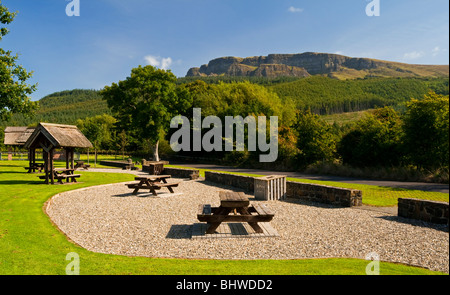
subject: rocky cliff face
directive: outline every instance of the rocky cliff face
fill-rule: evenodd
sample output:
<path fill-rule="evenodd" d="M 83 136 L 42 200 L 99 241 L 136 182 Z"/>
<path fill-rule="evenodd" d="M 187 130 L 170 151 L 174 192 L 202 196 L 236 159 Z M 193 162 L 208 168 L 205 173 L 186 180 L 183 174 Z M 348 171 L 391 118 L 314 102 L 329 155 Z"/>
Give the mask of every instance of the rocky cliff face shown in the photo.
<path fill-rule="evenodd" d="M 204 65 L 199 68 L 191 68 L 188 72 L 186 76 L 190 77 L 201 76 L 248 76 L 271 77 L 289 76 L 298 77 L 305 77 L 311 75 L 320 75 L 327 74 L 331 76 L 337 76 L 340 74 L 350 76 L 361 77 L 369 75 L 388 76 L 448 76 L 448 66 L 420 66 L 421 70 L 414 71 L 415 66 L 393 62 L 382 61 L 366 58 L 353 58 L 337 54 L 317 53 L 308 52 L 300 54 L 271 54 L 266 56 L 242 58 L 236 57 L 226 57 L 215 59 Z"/>

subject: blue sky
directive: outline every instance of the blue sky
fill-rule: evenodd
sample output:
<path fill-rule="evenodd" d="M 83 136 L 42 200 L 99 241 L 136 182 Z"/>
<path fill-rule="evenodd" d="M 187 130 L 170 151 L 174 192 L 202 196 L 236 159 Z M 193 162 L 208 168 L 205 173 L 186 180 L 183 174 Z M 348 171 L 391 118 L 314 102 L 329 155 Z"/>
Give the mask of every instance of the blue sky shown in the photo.
<path fill-rule="evenodd" d="M 9 10 L 19 12 L 14 22 L 8 26 L 10 32 L 0 43 L 0 47 L 19 54 L 19 61 L 28 71 L 35 71 L 31 83 L 38 83 L 38 90 L 31 96 L 35 100 L 57 91 L 79 88 L 84 89 L 97 89 L 126 78 L 134 67 L 150 64 L 169 69 L 178 77 L 184 76 L 191 67 L 200 66 L 217 57 L 228 56 L 244 57 L 266 55 L 272 53 L 300 53 L 309 51 L 341 54 L 354 57 L 364 57 L 418 64 L 449 64 L 449 0 L 380 0 L 380 16 L 367 17 L 366 6 L 373 2 L 369 0 L 314 1 L 284 0 L 80 0 L 80 16 L 66 16 L 66 6 L 72 2 L 68 0 L 0 0 Z"/>

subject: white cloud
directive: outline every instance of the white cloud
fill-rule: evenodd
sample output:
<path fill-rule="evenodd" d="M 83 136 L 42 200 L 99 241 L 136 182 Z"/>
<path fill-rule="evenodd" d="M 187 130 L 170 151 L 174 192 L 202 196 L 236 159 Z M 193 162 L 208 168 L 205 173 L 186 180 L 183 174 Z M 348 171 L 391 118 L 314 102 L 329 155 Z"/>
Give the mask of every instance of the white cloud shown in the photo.
<path fill-rule="evenodd" d="M 436 47 L 432 50 L 432 54 L 433 56 L 437 56 L 440 52 L 441 51 L 440 47 L 436 46 L 438 47 Z"/>
<path fill-rule="evenodd" d="M 147 63 L 148 64 L 152 66 L 160 68 L 166 70 L 171 66 L 173 62 L 172 58 L 168 57 L 169 58 L 163 58 L 150 55 L 148 55 L 144 57 L 144 58 Z"/>
<path fill-rule="evenodd" d="M 173 61 L 172 60 L 169 56 L 168 58 L 163 58 L 161 62 L 161 68 L 163 69 L 167 69 L 171 66 Z"/>
<path fill-rule="evenodd" d="M 149 55 L 147 56 L 144 57 L 144 58 L 149 65 L 153 66 L 158 67 L 160 66 L 160 62 L 157 57 L 156 57 Z"/>
<path fill-rule="evenodd" d="M 423 52 L 413 51 L 414 52 L 406 53 L 404 54 L 403 58 L 408 60 L 412 60 L 420 58 L 424 56 L 424 53 Z"/>
<path fill-rule="evenodd" d="M 305 10 L 301 8 L 297 8 L 293 6 L 289 7 L 288 11 L 292 13 L 300 13 L 304 11 Z"/>

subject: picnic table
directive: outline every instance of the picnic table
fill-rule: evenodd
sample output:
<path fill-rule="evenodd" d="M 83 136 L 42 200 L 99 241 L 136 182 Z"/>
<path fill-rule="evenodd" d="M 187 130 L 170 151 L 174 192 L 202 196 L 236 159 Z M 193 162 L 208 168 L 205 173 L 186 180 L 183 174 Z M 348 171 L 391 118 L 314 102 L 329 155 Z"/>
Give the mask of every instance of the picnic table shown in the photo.
<path fill-rule="evenodd" d="M 133 194 L 136 195 L 140 189 L 149 189 L 154 196 L 158 196 L 156 191 L 166 186 L 170 192 L 170 193 L 174 193 L 173 187 L 178 187 L 179 182 L 173 183 L 168 183 L 167 180 L 172 177 L 169 175 L 151 175 L 153 176 L 137 177 L 134 179 L 139 183 L 126 184 L 130 189 L 134 189 Z"/>
<path fill-rule="evenodd" d="M 255 204 L 251 205 L 249 200 L 244 193 L 222 191 L 219 193 L 220 201 L 220 207 L 211 207 L 211 205 L 207 204 L 200 205 L 197 217 L 200 222 L 208 222 L 209 226 L 205 234 L 214 234 L 222 222 L 246 222 L 254 229 L 256 233 L 263 233 L 263 229 L 257 224 L 260 222 L 269 222 L 273 219 L 274 215 L 264 204 Z"/>
<path fill-rule="evenodd" d="M 36 173 L 36 169 L 38 172 L 39 173 L 41 173 L 44 168 L 44 163 L 35 163 L 33 164 L 29 167 L 25 167 L 25 170 L 28 170 L 27 174 L 28 173 Z"/>
<path fill-rule="evenodd" d="M 78 169 L 81 168 L 87 170 L 88 170 L 89 167 L 90 169 L 90 165 L 84 163 L 86 162 L 82 161 L 76 161 L 76 165 L 75 165 L 74 169 Z"/>
<path fill-rule="evenodd" d="M 78 178 L 82 176 L 78 174 L 74 174 L 75 169 L 57 168 L 49 172 L 50 173 L 49 178 L 50 180 L 51 178 L 51 173 L 53 173 L 53 175 L 54 179 L 59 181 L 58 182 L 59 184 L 63 184 L 63 180 L 66 180 L 67 183 L 72 182 L 77 182 L 76 178 Z M 40 179 L 46 179 L 46 178 L 45 174 L 44 176 L 39 176 Z"/>

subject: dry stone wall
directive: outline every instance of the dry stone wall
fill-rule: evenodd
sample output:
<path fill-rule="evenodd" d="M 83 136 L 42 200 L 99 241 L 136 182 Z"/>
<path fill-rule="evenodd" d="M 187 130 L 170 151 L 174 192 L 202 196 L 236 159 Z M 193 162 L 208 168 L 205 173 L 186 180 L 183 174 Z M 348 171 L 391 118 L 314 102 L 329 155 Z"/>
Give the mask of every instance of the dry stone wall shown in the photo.
<path fill-rule="evenodd" d="M 286 186 L 286 196 L 289 198 L 294 198 L 334 205 L 346 207 L 361 206 L 362 204 L 362 192 L 358 190 L 347 189 L 308 183 L 304 183 L 287 181 Z M 212 172 L 207 171 L 204 178 L 208 181 L 220 184 L 236 187 L 250 193 L 254 193 L 255 185 L 255 178 L 253 177 L 236 175 L 224 173 Z"/>
<path fill-rule="evenodd" d="M 400 198 L 398 201 L 398 216 L 401 217 L 420 220 L 427 222 L 439 224 L 445 224 L 449 225 L 449 203 L 424 200 L 416 199 L 412 199 Z"/>

